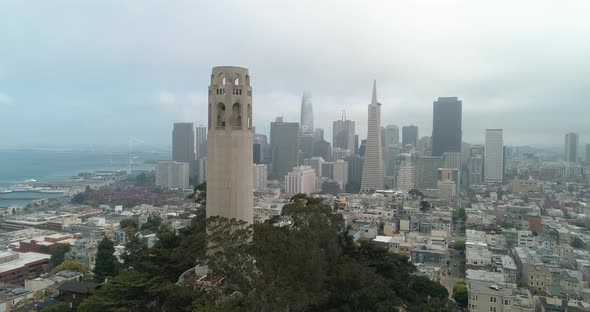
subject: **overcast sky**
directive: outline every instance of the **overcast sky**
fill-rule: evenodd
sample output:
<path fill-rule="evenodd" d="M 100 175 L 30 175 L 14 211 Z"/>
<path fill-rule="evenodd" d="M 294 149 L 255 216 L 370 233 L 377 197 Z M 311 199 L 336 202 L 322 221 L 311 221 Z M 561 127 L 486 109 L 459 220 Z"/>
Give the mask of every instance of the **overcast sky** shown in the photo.
<path fill-rule="evenodd" d="M 254 126 L 266 134 L 274 117 L 283 115 L 287 121 L 298 121 L 302 91 L 307 88 L 313 95 L 315 126 L 325 128 L 326 138 L 331 141 L 331 125 L 345 109 L 348 117 L 356 121 L 357 133 L 364 138 L 373 78 L 377 80 L 378 97 L 382 105 L 382 125 L 419 125 L 420 136 L 432 134 L 432 103 L 438 96 L 458 96 L 463 102 L 463 140 L 474 143 L 483 142 L 484 128 L 504 128 L 505 144 L 563 144 L 565 132 L 579 132 L 581 142 L 590 142 L 590 34 L 590 1 L 300 1 L 125 1 L 115 0 L 85 1 L 0 1 L 0 146 L 68 144 L 125 144 L 130 134 L 152 144 L 171 145 L 172 122 L 206 123 L 206 95 L 211 68 L 220 64 L 249 67 L 253 88 Z"/>

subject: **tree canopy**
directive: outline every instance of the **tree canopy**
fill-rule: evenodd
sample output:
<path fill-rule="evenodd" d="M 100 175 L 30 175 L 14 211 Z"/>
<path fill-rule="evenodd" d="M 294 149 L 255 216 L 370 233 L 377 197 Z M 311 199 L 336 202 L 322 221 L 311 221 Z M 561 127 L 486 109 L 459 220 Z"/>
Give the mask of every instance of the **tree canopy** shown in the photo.
<path fill-rule="evenodd" d="M 468 303 L 468 293 L 466 283 L 463 281 L 458 281 L 453 287 L 453 298 L 456 302 L 458 306 L 463 308 L 467 307 Z"/>
<path fill-rule="evenodd" d="M 94 275 L 96 281 L 100 283 L 103 282 L 106 278 L 115 276 L 118 270 L 118 261 L 114 253 L 114 245 L 112 241 L 106 237 L 104 237 L 99 244 L 97 249 L 97 253 L 95 262 Z"/>
<path fill-rule="evenodd" d="M 397 311 L 401 305 L 408 311 L 454 311 L 454 304 L 448 300 L 448 293 L 445 287 L 416 274 L 416 269 L 405 256 L 389 252 L 370 241 L 355 243 L 346 232 L 342 216 L 336 213 L 320 199 L 298 194 L 283 208 L 282 215 L 260 224 L 249 225 L 244 222 L 217 217 L 205 219 L 204 207 L 199 208 L 197 216 L 189 228 L 177 231 L 161 225 L 157 233 L 159 241 L 152 249 L 133 242 L 134 251 L 124 257 L 124 269 L 81 305 L 80 311 L 90 312 L 97 311 L 263 311 Z M 181 274 L 198 263 L 207 264 L 213 275 L 224 277 L 224 283 L 214 290 L 204 291 L 175 284 Z"/>
<path fill-rule="evenodd" d="M 50 261 L 51 267 L 55 267 L 60 265 L 64 260 L 65 258 L 65 254 L 70 251 L 71 248 L 69 244 L 57 244 L 57 248 L 56 246 L 51 253 L 51 256 Z"/>

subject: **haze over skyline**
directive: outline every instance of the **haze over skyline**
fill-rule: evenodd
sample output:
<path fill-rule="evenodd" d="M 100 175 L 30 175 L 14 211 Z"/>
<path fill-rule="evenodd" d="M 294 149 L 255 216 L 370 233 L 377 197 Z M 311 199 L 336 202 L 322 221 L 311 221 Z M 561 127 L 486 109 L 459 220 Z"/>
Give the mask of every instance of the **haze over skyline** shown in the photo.
<path fill-rule="evenodd" d="M 248 66 L 253 78 L 254 127 L 267 135 L 274 117 L 283 115 L 286 121 L 298 121 L 303 90 L 311 90 L 315 127 L 325 128 L 325 138 L 331 142 L 333 121 L 339 119 L 344 108 L 349 119 L 356 120 L 356 133 L 365 139 L 367 128 L 367 106 L 370 102 L 372 81 L 376 79 L 382 110 L 382 125 L 418 125 L 421 136 L 430 135 L 432 128 L 432 104 L 438 97 L 457 96 L 463 103 L 463 140 L 472 143 L 483 143 L 485 128 L 503 128 L 505 144 L 563 144 L 566 132 L 578 132 L 581 143 L 590 142 L 588 122 L 590 90 L 586 80 L 590 73 L 590 44 L 586 39 L 590 24 L 586 17 L 590 3 L 582 1 L 560 3 L 541 1 L 474 3 L 467 1 L 424 1 L 419 3 L 355 2 L 344 5 L 337 1 L 282 3 L 271 1 L 174 2 L 130 1 L 71 2 L 15 1 L 0 3 L 0 146 L 64 144 L 127 144 L 130 134 L 150 143 L 170 146 L 173 122 L 193 122 L 197 125 L 207 122 L 207 89 L 211 67 L 219 65 Z"/>

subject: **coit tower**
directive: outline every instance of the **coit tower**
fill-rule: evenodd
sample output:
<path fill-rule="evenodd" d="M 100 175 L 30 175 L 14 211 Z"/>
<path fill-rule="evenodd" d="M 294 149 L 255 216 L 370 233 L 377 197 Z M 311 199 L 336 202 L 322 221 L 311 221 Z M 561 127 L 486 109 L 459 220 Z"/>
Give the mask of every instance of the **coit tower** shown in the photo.
<path fill-rule="evenodd" d="M 207 181 L 207 196 L 206 213 L 207 217 L 218 216 L 245 221 L 253 224 L 253 148 L 252 119 L 252 91 L 248 69 L 240 67 L 221 66 L 213 68 L 208 93 L 208 125 L 207 168 L 208 172 Z"/>

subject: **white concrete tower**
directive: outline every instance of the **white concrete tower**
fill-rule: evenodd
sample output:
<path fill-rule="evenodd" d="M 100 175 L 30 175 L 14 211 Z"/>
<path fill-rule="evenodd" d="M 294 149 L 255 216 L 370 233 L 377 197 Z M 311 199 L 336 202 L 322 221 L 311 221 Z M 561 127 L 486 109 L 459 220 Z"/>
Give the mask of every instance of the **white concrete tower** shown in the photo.
<path fill-rule="evenodd" d="M 207 217 L 218 216 L 245 221 L 249 223 L 253 223 L 253 170 L 252 91 L 248 69 L 240 67 L 221 66 L 213 68 L 208 94 L 208 117 L 207 176 Z"/>
<path fill-rule="evenodd" d="M 368 106 L 368 126 L 366 146 L 364 163 L 362 175 L 361 187 L 361 191 L 378 190 L 383 189 L 384 181 L 383 164 L 381 138 L 381 103 L 378 104 L 376 92 L 376 83 L 375 81 L 373 87 L 372 102 Z"/>

